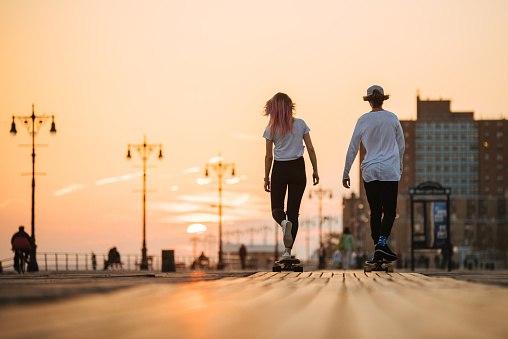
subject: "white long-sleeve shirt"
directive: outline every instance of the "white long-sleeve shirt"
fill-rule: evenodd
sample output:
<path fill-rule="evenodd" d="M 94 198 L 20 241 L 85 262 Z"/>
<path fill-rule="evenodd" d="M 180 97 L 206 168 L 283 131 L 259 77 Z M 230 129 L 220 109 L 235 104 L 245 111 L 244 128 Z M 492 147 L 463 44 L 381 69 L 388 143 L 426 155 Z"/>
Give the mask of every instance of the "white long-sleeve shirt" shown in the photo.
<path fill-rule="evenodd" d="M 375 180 L 384 181 L 400 181 L 401 176 L 403 169 L 403 156 L 405 149 L 405 142 L 402 128 L 398 118 L 394 113 L 385 110 L 365 113 L 358 120 L 351 139 L 347 153 L 343 175 L 343 179 L 349 179 L 349 172 L 356 156 L 361 142 L 366 149 L 366 155 L 360 166 L 363 174 L 363 180 L 368 183 Z"/>

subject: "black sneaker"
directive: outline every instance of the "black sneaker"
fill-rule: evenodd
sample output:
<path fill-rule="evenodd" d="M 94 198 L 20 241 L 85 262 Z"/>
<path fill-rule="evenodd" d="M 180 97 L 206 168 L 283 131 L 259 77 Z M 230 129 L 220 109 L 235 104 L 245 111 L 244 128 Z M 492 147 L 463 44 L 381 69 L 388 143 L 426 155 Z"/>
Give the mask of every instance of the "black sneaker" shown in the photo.
<path fill-rule="evenodd" d="M 374 258 L 378 258 L 380 257 L 385 260 L 388 261 L 394 261 L 398 259 L 397 255 L 391 251 L 388 245 L 379 245 L 379 244 L 375 246 L 375 251 Z"/>
<path fill-rule="evenodd" d="M 376 250 L 373 257 L 372 262 L 379 262 L 383 261 L 383 254 L 379 251 Z M 377 246 L 376 247 L 377 249 Z"/>

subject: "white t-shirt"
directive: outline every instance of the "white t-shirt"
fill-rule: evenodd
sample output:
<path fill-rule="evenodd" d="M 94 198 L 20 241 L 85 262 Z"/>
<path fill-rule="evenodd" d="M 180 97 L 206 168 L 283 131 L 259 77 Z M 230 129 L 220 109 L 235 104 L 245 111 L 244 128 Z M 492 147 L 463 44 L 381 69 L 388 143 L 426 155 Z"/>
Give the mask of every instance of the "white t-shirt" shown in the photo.
<path fill-rule="evenodd" d="M 353 162 L 358 152 L 361 141 L 366 149 L 366 154 L 364 159 L 361 164 L 362 175 L 365 182 L 369 182 L 377 180 L 382 181 L 400 181 L 401 176 L 403 169 L 403 156 L 405 149 L 405 142 L 402 128 L 397 116 L 391 112 L 384 110 L 366 113 L 359 118 L 354 130 L 347 153 L 343 175 L 343 179 L 348 179 L 350 170 Z"/>
<path fill-rule="evenodd" d="M 263 138 L 274 141 L 274 159 L 278 161 L 288 161 L 297 159 L 304 154 L 303 136 L 311 131 L 303 119 L 294 118 L 293 131 L 281 138 L 276 134 L 270 138 L 270 128 L 268 127 L 264 130 Z"/>

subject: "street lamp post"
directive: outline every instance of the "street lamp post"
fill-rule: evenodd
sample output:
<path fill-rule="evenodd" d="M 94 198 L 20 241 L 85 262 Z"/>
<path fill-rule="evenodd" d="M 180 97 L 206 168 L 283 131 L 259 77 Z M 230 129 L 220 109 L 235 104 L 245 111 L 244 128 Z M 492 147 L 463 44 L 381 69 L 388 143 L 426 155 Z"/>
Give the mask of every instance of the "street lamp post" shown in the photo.
<path fill-rule="evenodd" d="M 224 173 L 227 169 L 232 168 L 231 176 L 235 176 L 235 167 L 234 163 L 223 163 L 221 154 L 219 154 L 219 161 L 215 163 L 207 163 L 205 171 L 205 177 L 209 177 L 209 168 L 211 168 L 218 174 L 219 196 L 218 210 L 219 216 L 219 245 L 218 258 L 217 269 L 220 270 L 224 269 L 225 265 L 223 261 L 222 240 L 222 189 L 223 179 Z"/>
<path fill-rule="evenodd" d="M 31 238 L 33 247 L 30 254 L 30 259 L 28 264 L 27 271 L 36 272 L 39 270 L 36 258 L 35 230 L 35 175 L 40 173 L 35 173 L 35 137 L 40 129 L 50 117 L 44 114 L 41 116 L 36 116 L 34 112 L 34 104 L 32 104 L 32 112 L 31 116 L 17 116 L 13 115 L 13 119 L 10 132 L 14 136 L 17 132 L 15 122 L 16 119 L 22 123 L 27 129 L 32 138 L 32 177 L 31 216 Z M 52 122 L 50 131 L 51 135 L 56 133 L 54 118 L 54 115 L 51 115 Z M 46 146 L 44 145 L 36 145 L 39 146 Z"/>
<path fill-rule="evenodd" d="M 140 270 L 147 270 L 148 268 L 147 252 L 146 245 L 146 170 L 147 166 L 146 163 L 152 151 L 157 147 L 159 147 L 159 153 L 158 158 L 161 159 L 163 158 L 162 153 L 162 144 L 147 144 L 145 134 L 143 144 L 128 144 L 127 159 L 131 159 L 131 147 L 137 150 L 139 154 L 143 161 L 143 221 L 143 230 L 142 234 L 143 238 L 142 243 L 142 256 L 140 266 Z"/>
<path fill-rule="evenodd" d="M 322 216 L 322 201 L 324 196 L 328 194 L 329 194 L 330 199 L 332 199 L 332 190 L 330 189 L 323 189 L 320 187 L 319 189 L 311 190 L 311 191 L 308 197 L 312 199 L 312 191 L 318 197 L 319 205 L 319 241 L 320 245 L 323 243 L 322 236 L 323 214 Z"/>

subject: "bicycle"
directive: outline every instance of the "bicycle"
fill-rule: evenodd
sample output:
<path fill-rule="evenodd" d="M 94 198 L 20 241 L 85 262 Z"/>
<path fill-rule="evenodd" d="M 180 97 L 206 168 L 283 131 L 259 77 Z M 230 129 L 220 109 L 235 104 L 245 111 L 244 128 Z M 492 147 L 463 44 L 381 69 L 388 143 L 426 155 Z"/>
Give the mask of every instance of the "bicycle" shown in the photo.
<path fill-rule="evenodd" d="M 18 273 L 23 274 L 24 274 L 26 270 L 26 266 L 28 262 L 28 252 L 22 249 L 16 249 L 16 255 L 18 262 L 16 263 L 15 261 L 15 268 L 17 263 L 18 270 Z"/>

